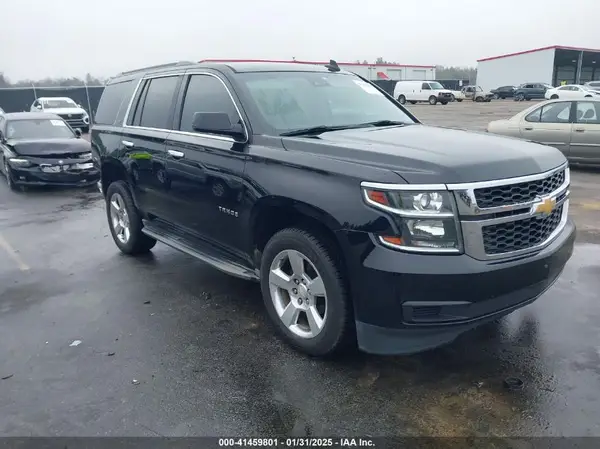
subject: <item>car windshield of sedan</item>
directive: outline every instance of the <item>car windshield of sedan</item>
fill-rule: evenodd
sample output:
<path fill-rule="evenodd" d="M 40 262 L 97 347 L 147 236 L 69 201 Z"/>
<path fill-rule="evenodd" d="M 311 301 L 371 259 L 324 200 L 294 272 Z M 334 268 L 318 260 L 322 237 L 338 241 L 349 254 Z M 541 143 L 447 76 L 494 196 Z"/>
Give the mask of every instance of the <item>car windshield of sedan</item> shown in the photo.
<path fill-rule="evenodd" d="M 65 138 L 70 138 L 75 136 L 73 132 L 64 121 L 57 119 L 34 119 L 30 120 L 16 120 L 7 122 L 6 135 L 6 139 L 42 139 Z"/>
<path fill-rule="evenodd" d="M 248 91 L 264 121 L 278 134 L 315 127 L 348 127 L 382 121 L 389 121 L 413 124 L 414 120 L 389 98 L 372 85 L 353 75 L 345 73 L 295 72 L 254 72 L 237 75 Z"/>
<path fill-rule="evenodd" d="M 48 109 L 59 108 L 73 108 L 78 106 L 72 100 L 62 99 L 52 99 L 50 100 L 44 100 L 43 103 L 44 104 L 44 108 Z"/>

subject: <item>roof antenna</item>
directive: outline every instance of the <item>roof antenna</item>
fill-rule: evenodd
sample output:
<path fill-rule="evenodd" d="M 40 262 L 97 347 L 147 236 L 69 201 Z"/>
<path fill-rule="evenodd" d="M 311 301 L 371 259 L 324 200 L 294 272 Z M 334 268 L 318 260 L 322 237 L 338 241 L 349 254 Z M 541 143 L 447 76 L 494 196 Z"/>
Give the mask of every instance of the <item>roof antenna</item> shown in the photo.
<path fill-rule="evenodd" d="M 341 70 L 336 61 L 331 59 L 329 63 L 330 64 L 325 65 L 325 66 L 329 71 L 333 72 L 337 72 L 341 71 Z"/>

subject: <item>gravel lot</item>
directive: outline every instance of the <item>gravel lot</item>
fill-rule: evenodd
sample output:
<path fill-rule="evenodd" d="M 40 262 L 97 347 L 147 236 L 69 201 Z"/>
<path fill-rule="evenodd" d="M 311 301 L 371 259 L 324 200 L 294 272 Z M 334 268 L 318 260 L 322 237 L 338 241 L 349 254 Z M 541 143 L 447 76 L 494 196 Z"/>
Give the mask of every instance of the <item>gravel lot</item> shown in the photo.
<path fill-rule="evenodd" d="M 572 211 L 580 231 L 575 254 L 558 283 L 535 303 L 497 323 L 472 331 L 447 347 L 416 356 L 383 358 L 361 354 L 334 362 L 312 360 L 293 351 L 274 337 L 267 323 L 257 286 L 224 275 L 161 244 L 147 258 L 133 259 L 120 255 L 108 234 L 103 202 L 96 190 L 38 190 L 15 194 L 0 184 L 0 342 L 0 435 L 55 435 L 100 436 L 147 435 L 379 435 L 600 435 L 600 353 L 597 342 L 600 336 L 598 292 L 600 288 L 600 192 L 597 171 L 573 171 Z M 480 129 L 491 119 L 509 116 L 531 103 L 499 101 L 483 104 L 465 102 L 442 106 L 416 105 L 409 108 L 426 123 Z M 525 381 L 524 389 L 514 393 L 503 388 L 503 379 L 514 375 Z"/>

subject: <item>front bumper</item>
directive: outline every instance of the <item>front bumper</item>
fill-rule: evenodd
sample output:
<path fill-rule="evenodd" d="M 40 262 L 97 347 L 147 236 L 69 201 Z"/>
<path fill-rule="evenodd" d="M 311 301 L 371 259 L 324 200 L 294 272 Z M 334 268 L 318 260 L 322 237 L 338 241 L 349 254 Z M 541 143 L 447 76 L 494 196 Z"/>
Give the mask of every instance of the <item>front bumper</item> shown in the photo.
<path fill-rule="evenodd" d="M 389 355 L 410 354 L 441 346 L 454 340 L 461 334 L 482 324 L 499 318 L 532 302 L 545 292 L 557 279 L 572 254 L 576 234 L 575 225 L 569 220 L 563 231 L 551 244 L 533 255 L 507 261 L 479 261 L 466 255 L 421 255 L 404 253 L 376 246 L 364 258 L 365 248 L 356 248 L 357 236 L 353 235 L 354 247 L 351 251 L 361 262 L 355 259 L 349 263 L 351 288 L 353 294 L 358 344 L 361 350 L 369 353 Z"/>
<path fill-rule="evenodd" d="M 438 94 L 437 96 L 437 100 L 440 102 L 448 102 L 452 101 L 452 95 L 450 94 Z"/>
<path fill-rule="evenodd" d="M 75 186 L 79 185 L 84 186 L 95 184 L 100 180 L 100 171 L 95 168 L 87 170 L 73 171 L 53 173 L 48 173 L 41 171 L 40 167 L 20 168 L 13 168 L 11 170 L 12 178 L 15 184 L 19 185 L 32 186 L 54 185 L 59 186 Z"/>

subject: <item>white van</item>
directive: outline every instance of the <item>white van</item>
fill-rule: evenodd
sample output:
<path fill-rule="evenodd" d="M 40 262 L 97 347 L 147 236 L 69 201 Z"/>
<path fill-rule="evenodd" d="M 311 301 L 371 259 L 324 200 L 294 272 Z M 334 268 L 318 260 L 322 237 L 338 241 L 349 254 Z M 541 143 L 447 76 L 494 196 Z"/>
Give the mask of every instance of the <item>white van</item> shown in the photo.
<path fill-rule="evenodd" d="M 439 102 L 444 105 L 453 100 L 452 92 L 449 90 L 444 88 L 439 82 L 433 81 L 398 81 L 395 86 L 394 91 L 394 96 L 401 104 L 405 104 L 407 101 L 413 104 L 420 102 L 429 102 L 432 106 Z"/>

